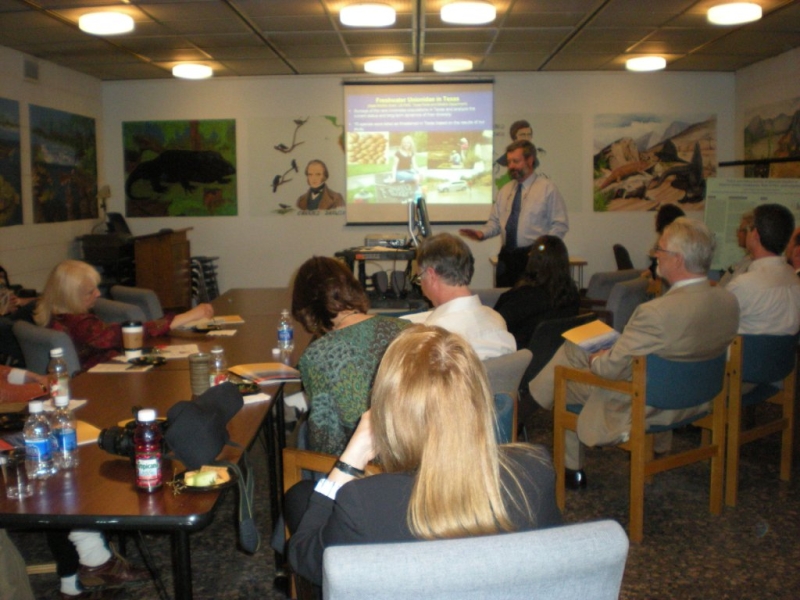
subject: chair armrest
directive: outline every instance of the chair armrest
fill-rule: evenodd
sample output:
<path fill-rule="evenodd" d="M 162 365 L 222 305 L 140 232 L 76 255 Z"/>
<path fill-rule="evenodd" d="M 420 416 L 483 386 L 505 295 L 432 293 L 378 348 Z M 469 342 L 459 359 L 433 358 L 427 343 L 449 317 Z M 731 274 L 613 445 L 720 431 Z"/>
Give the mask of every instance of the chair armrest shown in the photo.
<path fill-rule="evenodd" d="M 631 381 L 610 380 L 599 376 L 587 369 L 579 369 L 563 366 L 557 366 L 555 372 L 556 386 L 560 380 L 573 381 L 623 393 L 631 394 L 633 390 Z"/>

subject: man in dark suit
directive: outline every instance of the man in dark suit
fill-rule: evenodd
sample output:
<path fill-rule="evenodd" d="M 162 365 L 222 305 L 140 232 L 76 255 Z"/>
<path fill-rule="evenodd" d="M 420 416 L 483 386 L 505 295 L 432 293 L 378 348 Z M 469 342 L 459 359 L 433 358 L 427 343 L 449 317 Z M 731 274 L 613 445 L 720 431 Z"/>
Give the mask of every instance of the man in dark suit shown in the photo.
<path fill-rule="evenodd" d="M 662 296 L 638 306 L 621 335 L 610 349 L 591 354 L 567 341 L 529 386 L 532 396 L 542 407 L 551 408 L 554 400 L 554 369 L 558 365 L 589 369 L 598 376 L 614 380 L 631 380 L 632 356 L 654 354 L 667 359 L 684 360 L 703 360 L 717 356 L 727 348 L 737 333 L 739 310 L 735 296 L 723 288 L 710 286 L 707 277 L 715 246 L 713 235 L 703 223 L 682 216 L 665 229 L 656 248 L 659 275 L 670 283 L 670 290 Z M 620 443 L 628 440 L 631 423 L 631 403 L 628 395 L 581 384 L 569 384 L 567 403 L 584 405 L 578 420 L 577 432 L 567 432 L 566 447 L 567 486 L 574 488 L 586 486 L 586 478 L 582 469 L 583 445 L 594 446 Z M 702 411 L 698 409 L 674 411 L 648 410 L 647 419 L 650 424 L 668 424 L 688 418 Z M 671 439 L 667 436 L 660 445 L 656 439 L 656 452 L 668 450 Z"/>

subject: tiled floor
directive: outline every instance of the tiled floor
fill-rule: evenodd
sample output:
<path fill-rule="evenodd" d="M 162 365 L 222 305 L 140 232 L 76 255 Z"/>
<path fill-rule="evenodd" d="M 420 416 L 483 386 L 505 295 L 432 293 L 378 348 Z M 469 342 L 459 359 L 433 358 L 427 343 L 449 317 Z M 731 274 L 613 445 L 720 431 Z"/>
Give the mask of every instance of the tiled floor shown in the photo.
<path fill-rule="evenodd" d="M 646 491 L 645 512 L 645 539 L 640 545 L 631 545 L 621 593 L 622 599 L 797 599 L 800 588 L 800 494 L 797 483 L 800 473 L 795 466 L 793 484 L 780 483 L 777 476 L 777 439 L 753 443 L 743 450 L 739 505 L 716 517 L 708 513 L 708 467 L 697 465 L 658 475 Z M 274 574 L 273 555 L 265 542 L 255 555 L 247 555 L 235 549 L 235 493 L 228 494 L 211 527 L 192 536 L 195 599 L 285 598 L 271 587 Z M 627 526 L 628 493 L 627 454 L 616 449 L 591 449 L 587 451 L 588 490 L 568 492 L 565 518 L 571 522 L 612 517 Z M 148 534 L 144 536 L 171 596 L 172 588 L 168 537 Z M 19 546 L 32 563 L 50 560 L 41 533 L 14 534 Z M 255 447 L 253 456 L 259 483 L 257 511 L 267 539 L 268 510 L 264 486 L 266 474 L 262 449 Z M 38 597 L 50 599 L 58 584 L 55 575 L 36 575 L 31 578 Z M 535 416 L 534 440 L 551 445 L 549 414 L 541 412 Z M 156 588 L 151 585 L 133 590 L 124 590 L 115 597 L 123 599 L 158 599 Z M 699 434 L 689 430 L 676 433 L 675 445 L 686 444 Z M 131 545 L 129 554 L 135 562 L 141 562 L 136 549 Z"/>

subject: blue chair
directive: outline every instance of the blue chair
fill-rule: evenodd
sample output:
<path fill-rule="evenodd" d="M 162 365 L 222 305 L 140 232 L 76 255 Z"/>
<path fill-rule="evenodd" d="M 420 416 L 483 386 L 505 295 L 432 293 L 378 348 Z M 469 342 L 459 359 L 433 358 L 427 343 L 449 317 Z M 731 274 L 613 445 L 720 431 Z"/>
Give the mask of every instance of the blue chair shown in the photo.
<path fill-rule="evenodd" d="M 510 442 L 515 442 L 517 438 L 517 410 L 519 394 L 519 387 L 522 376 L 531 360 L 533 354 L 527 349 L 522 349 L 513 353 L 497 357 L 486 359 L 483 363 L 487 373 L 492 394 L 508 394 L 513 400 L 512 424 Z"/>
<path fill-rule="evenodd" d="M 145 314 L 145 320 L 150 321 L 159 319 L 164 316 L 163 308 L 157 295 L 153 290 L 142 288 L 119 285 L 115 285 L 110 288 L 109 292 L 112 299 L 118 301 L 139 306 Z"/>
<path fill-rule="evenodd" d="M 722 509 L 725 441 L 725 400 L 728 390 L 726 372 L 726 352 L 715 358 L 702 361 L 672 361 L 654 355 L 634 357 L 632 381 L 619 381 L 604 379 L 589 371 L 560 366 L 556 368 L 554 416 L 554 466 L 556 473 L 556 498 L 558 506 L 563 510 L 565 503 L 565 470 L 564 458 L 566 429 L 576 431 L 581 405 L 566 405 L 567 383 L 571 381 L 625 393 L 631 396 L 631 427 L 629 440 L 618 447 L 630 452 L 630 498 L 629 533 L 631 541 L 638 543 L 643 539 L 644 505 L 644 487 L 646 479 L 657 473 L 711 458 L 710 496 L 710 510 L 712 514 L 720 514 Z M 698 447 L 659 458 L 653 457 L 653 434 L 678 428 L 699 420 L 712 431 L 710 440 L 703 439 Z M 665 426 L 649 425 L 646 421 L 646 407 L 669 410 L 697 408 L 710 403 L 710 409 L 691 418 Z"/>
<path fill-rule="evenodd" d="M 516 401 L 509 393 L 499 393 L 494 395 L 495 400 L 496 412 L 495 432 L 498 444 L 507 444 L 516 441 L 515 430 L 515 417 Z"/>
<path fill-rule="evenodd" d="M 139 306 L 105 298 L 98 298 L 93 309 L 94 313 L 103 321 L 107 323 L 119 323 L 127 321 L 139 321 L 143 322 L 147 320 L 144 312 Z"/>
<path fill-rule="evenodd" d="M 46 374 L 50 358 L 49 351 L 55 348 L 63 348 L 64 355 L 71 377 L 81 370 L 80 360 L 72 340 L 67 333 L 39 326 L 25 321 L 19 320 L 14 322 L 12 330 L 21 348 L 25 361 L 26 368 L 31 371 L 42 375 Z"/>
<path fill-rule="evenodd" d="M 742 445 L 775 433 L 781 432 L 780 480 L 790 481 L 792 463 L 797 350 L 799 334 L 792 335 L 739 335 L 731 345 L 729 381 L 727 451 L 725 502 L 729 506 L 735 506 L 737 501 L 739 454 Z M 742 431 L 741 409 L 766 402 L 772 403 L 782 407 L 780 416 L 765 423 L 761 423 Z M 742 386 L 753 389 L 743 393 Z"/>

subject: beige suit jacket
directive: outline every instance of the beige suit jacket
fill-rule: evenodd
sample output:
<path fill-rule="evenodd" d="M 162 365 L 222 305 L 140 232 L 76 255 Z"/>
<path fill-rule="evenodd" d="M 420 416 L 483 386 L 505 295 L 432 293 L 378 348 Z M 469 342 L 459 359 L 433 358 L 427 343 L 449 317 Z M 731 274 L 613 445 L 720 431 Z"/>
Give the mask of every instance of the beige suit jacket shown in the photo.
<path fill-rule="evenodd" d="M 721 287 L 713 287 L 705 280 L 672 289 L 663 296 L 640 305 L 634 312 L 620 337 L 608 353 L 598 357 L 591 366 L 591 371 L 602 377 L 615 380 L 631 380 L 632 356 L 653 354 L 673 360 L 704 360 L 718 355 L 725 350 L 738 332 L 738 304 L 734 295 Z M 581 384 L 569 384 L 568 389 L 568 403 L 585 405 L 578 419 L 578 438 L 588 446 L 611 444 L 622 441 L 631 429 L 630 396 Z M 552 404 L 553 383 L 552 373 L 556 365 L 563 364 L 578 368 L 589 367 L 587 352 L 567 341 L 553 359 L 533 381 L 530 387 L 533 397 L 545 407 L 548 399 Z M 703 411 L 695 408 L 688 411 L 662 411 L 648 409 L 648 423 L 665 424 L 678 421 Z"/>

